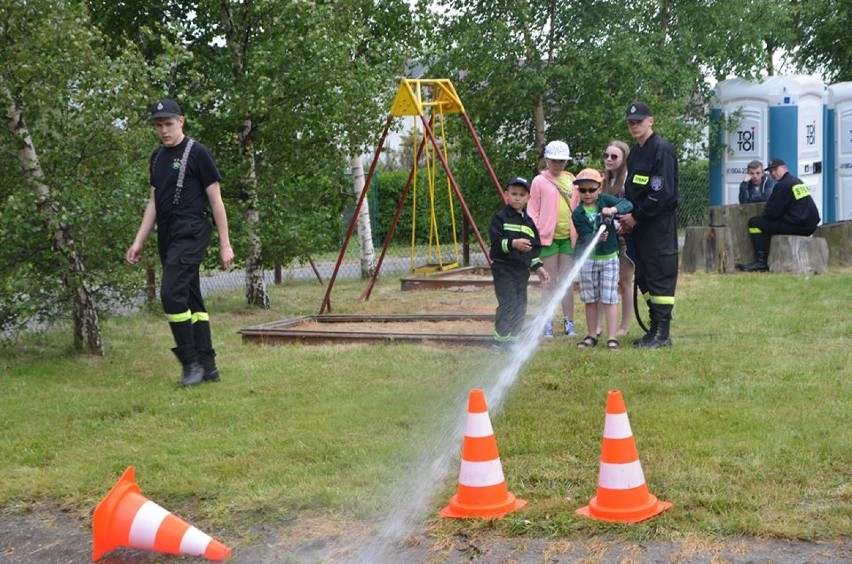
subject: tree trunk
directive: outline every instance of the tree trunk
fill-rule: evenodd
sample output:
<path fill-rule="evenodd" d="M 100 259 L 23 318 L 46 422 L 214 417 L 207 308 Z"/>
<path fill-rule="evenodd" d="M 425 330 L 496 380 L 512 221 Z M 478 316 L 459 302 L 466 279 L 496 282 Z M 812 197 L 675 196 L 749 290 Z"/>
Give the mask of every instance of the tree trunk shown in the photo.
<path fill-rule="evenodd" d="M 544 114 L 543 101 L 540 96 L 536 101 L 534 109 L 534 127 L 535 145 L 540 155 L 541 154 L 546 143 L 545 134 L 545 119 Z"/>
<path fill-rule="evenodd" d="M 372 278 L 375 271 L 376 262 L 370 221 L 369 202 L 365 197 L 359 212 L 356 223 L 357 238 L 359 243 L 360 253 L 361 279 Z M 360 197 L 365 185 L 364 173 L 360 156 L 355 155 L 350 159 L 353 182 L 353 189 L 356 203 Z"/>
<path fill-rule="evenodd" d="M 251 117 L 246 117 L 243 122 L 243 128 L 238 133 L 240 148 L 248 163 L 248 171 L 244 179 L 245 195 L 247 202 L 245 214 L 249 253 L 246 259 L 246 297 L 248 305 L 255 305 L 267 310 L 270 306 L 269 296 L 265 282 L 264 275 L 261 239 L 257 230 L 260 220 L 258 201 L 255 153 L 253 149 L 253 122 Z M 242 78 L 245 74 L 245 62 L 239 42 L 236 38 L 237 33 L 231 13 L 231 3 L 227 0 L 222 0 L 220 7 L 220 15 L 226 38 L 226 45 L 232 55 L 235 75 Z"/>
<path fill-rule="evenodd" d="M 21 142 L 17 153 L 22 172 L 28 184 L 33 188 L 36 199 L 36 207 L 52 240 L 52 248 L 64 258 L 67 264 L 67 268 L 62 278 L 65 291 L 71 296 L 72 302 L 75 348 L 79 351 L 103 356 L 103 348 L 98 315 L 85 280 L 85 268 L 69 226 L 61 222 L 64 212 L 53 196 L 51 187 L 44 183 L 44 174 L 40 167 L 36 150 L 21 111 L 9 92 L 5 91 L 11 104 L 5 112 L 9 129 Z"/>
<path fill-rule="evenodd" d="M 256 161 L 253 149 L 252 132 L 252 120 L 247 118 L 244 122 L 244 128 L 240 135 L 241 150 L 247 159 L 249 168 L 244 181 L 248 203 L 245 212 L 248 241 L 249 243 L 249 254 L 246 260 L 246 297 L 248 305 L 254 305 L 268 310 L 270 306 L 269 296 L 264 277 L 262 243 L 257 230 L 260 219 L 258 207 L 256 168 Z"/>

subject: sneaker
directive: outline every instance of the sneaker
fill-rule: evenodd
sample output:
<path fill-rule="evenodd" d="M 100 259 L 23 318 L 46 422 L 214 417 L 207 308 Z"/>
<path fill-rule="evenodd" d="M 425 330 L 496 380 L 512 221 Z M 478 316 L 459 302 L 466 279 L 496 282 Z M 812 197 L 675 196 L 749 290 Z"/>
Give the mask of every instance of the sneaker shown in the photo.
<path fill-rule="evenodd" d="M 547 339 L 553 339 L 554 337 L 553 326 L 552 322 L 547 322 L 544 329 L 544 338 Z"/>
<path fill-rule="evenodd" d="M 578 336 L 575 330 L 574 324 L 572 320 L 564 319 L 564 335 L 571 337 L 576 337 Z"/>

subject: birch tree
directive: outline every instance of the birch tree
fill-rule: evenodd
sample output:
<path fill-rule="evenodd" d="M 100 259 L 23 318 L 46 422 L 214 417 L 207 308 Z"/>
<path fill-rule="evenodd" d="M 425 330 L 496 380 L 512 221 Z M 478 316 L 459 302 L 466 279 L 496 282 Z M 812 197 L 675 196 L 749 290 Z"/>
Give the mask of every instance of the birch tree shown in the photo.
<path fill-rule="evenodd" d="M 0 252 L 0 322 L 7 331 L 40 322 L 52 325 L 58 320 L 71 319 L 75 348 L 93 354 L 104 354 L 99 320 L 104 310 L 125 296 L 127 276 L 115 267 L 126 241 L 121 234 L 129 231 L 129 214 L 119 202 L 127 203 L 124 188 L 140 176 L 128 172 L 127 161 L 139 147 L 135 116 L 145 74 L 133 49 L 126 48 L 113 57 L 104 52 L 100 34 L 89 25 L 85 7 L 77 2 L 37 0 L 0 6 L 0 100 L 4 114 L 0 159 L 0 233 L 5 244 Z"/>
<path fill-rule="evenodd" d="M 19 143 L 17 154 L 23 177 L 33 192 L 33 199 L 46 231 L 52 242 L 52 250 L 61 255 L 65 262 L 65 271 L 61 276 L 65 289 L 71 295 L 73 312 L 73 331 L 75 348 L 99 355 L 103 355 L 103 346 L 98 315 L 93 302 L 83 262 L 71 229 L 62 219 L 67 213 L 58 203 L 53 194 L 54 189 L 45 182 L 45 175 L 39 163 L 37 152 L 21 111 L 4 81 L 0 77 L 0 89 L 5 95 L 8 106 L 5 113 L 8 129 L 17 139 Z"/>
<path fill-rule="evenodd" d="M 375 271 L 376 262 L 372 231 L 370 219 L 369 200 L 364 198 L 356 219 L 356 233 L 360 250 L 360 266 L 361 278 L 371 278 Z M 359 200 L 365 187 L 364 171 L 360 155 L 356 155 L 351 158 L 351 171 L 353 182 L 353 193 L 355 201 Z"/>

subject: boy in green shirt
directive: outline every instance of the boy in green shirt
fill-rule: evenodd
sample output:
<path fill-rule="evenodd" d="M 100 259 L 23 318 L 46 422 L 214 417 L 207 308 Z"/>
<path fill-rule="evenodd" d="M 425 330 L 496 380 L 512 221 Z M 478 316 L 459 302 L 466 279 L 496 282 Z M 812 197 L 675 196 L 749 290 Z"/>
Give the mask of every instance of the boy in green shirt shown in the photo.
<path fill-rule="evenodd" d="M 574 180 L 581 202 L 572 213 L 572 220 L 578 234 L 577 251 L 574 256 L 581 256 L 583 249 L 591 243 L 597 245 L 580 271 L 580 298 L 584 302 L 588 328 L 597 327 L 599 303 L 606 317 L 607 349 L 619 349 L 619 344 L 616 338 L 619 270 L 618 256 L 619 250 L 614 216 L 632 211 L 632 204 L 627 200 L 601 192 L 602 175 L 595 169 L 588 168 L 581 171 Z M 597 346 L 597 338 L 588 334 L 578 345 L 578 349 Z M 597 234 L 603 220 L 607 227 L 598 238 Z"/>

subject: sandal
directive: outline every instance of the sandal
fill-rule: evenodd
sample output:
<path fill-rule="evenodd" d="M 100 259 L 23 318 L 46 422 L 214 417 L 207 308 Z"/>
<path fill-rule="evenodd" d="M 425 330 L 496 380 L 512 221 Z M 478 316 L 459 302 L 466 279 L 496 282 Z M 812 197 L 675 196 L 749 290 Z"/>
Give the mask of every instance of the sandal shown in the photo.
<path fill-rule="evenodd" d="M 598 341 L 597 338 L 590 336 L 592 335 L 587 335 L 584 339 L 577 344 L 578 348 L 582 349 L 594 347 L 596 346 Z"/>
<path fill-rule="evenodd" d="M 615 350 L 620 348 L 620 346 L 619 342 L 615 339 L 611 339 L 606 342 L 607 349 L 611 350 Z"/>

